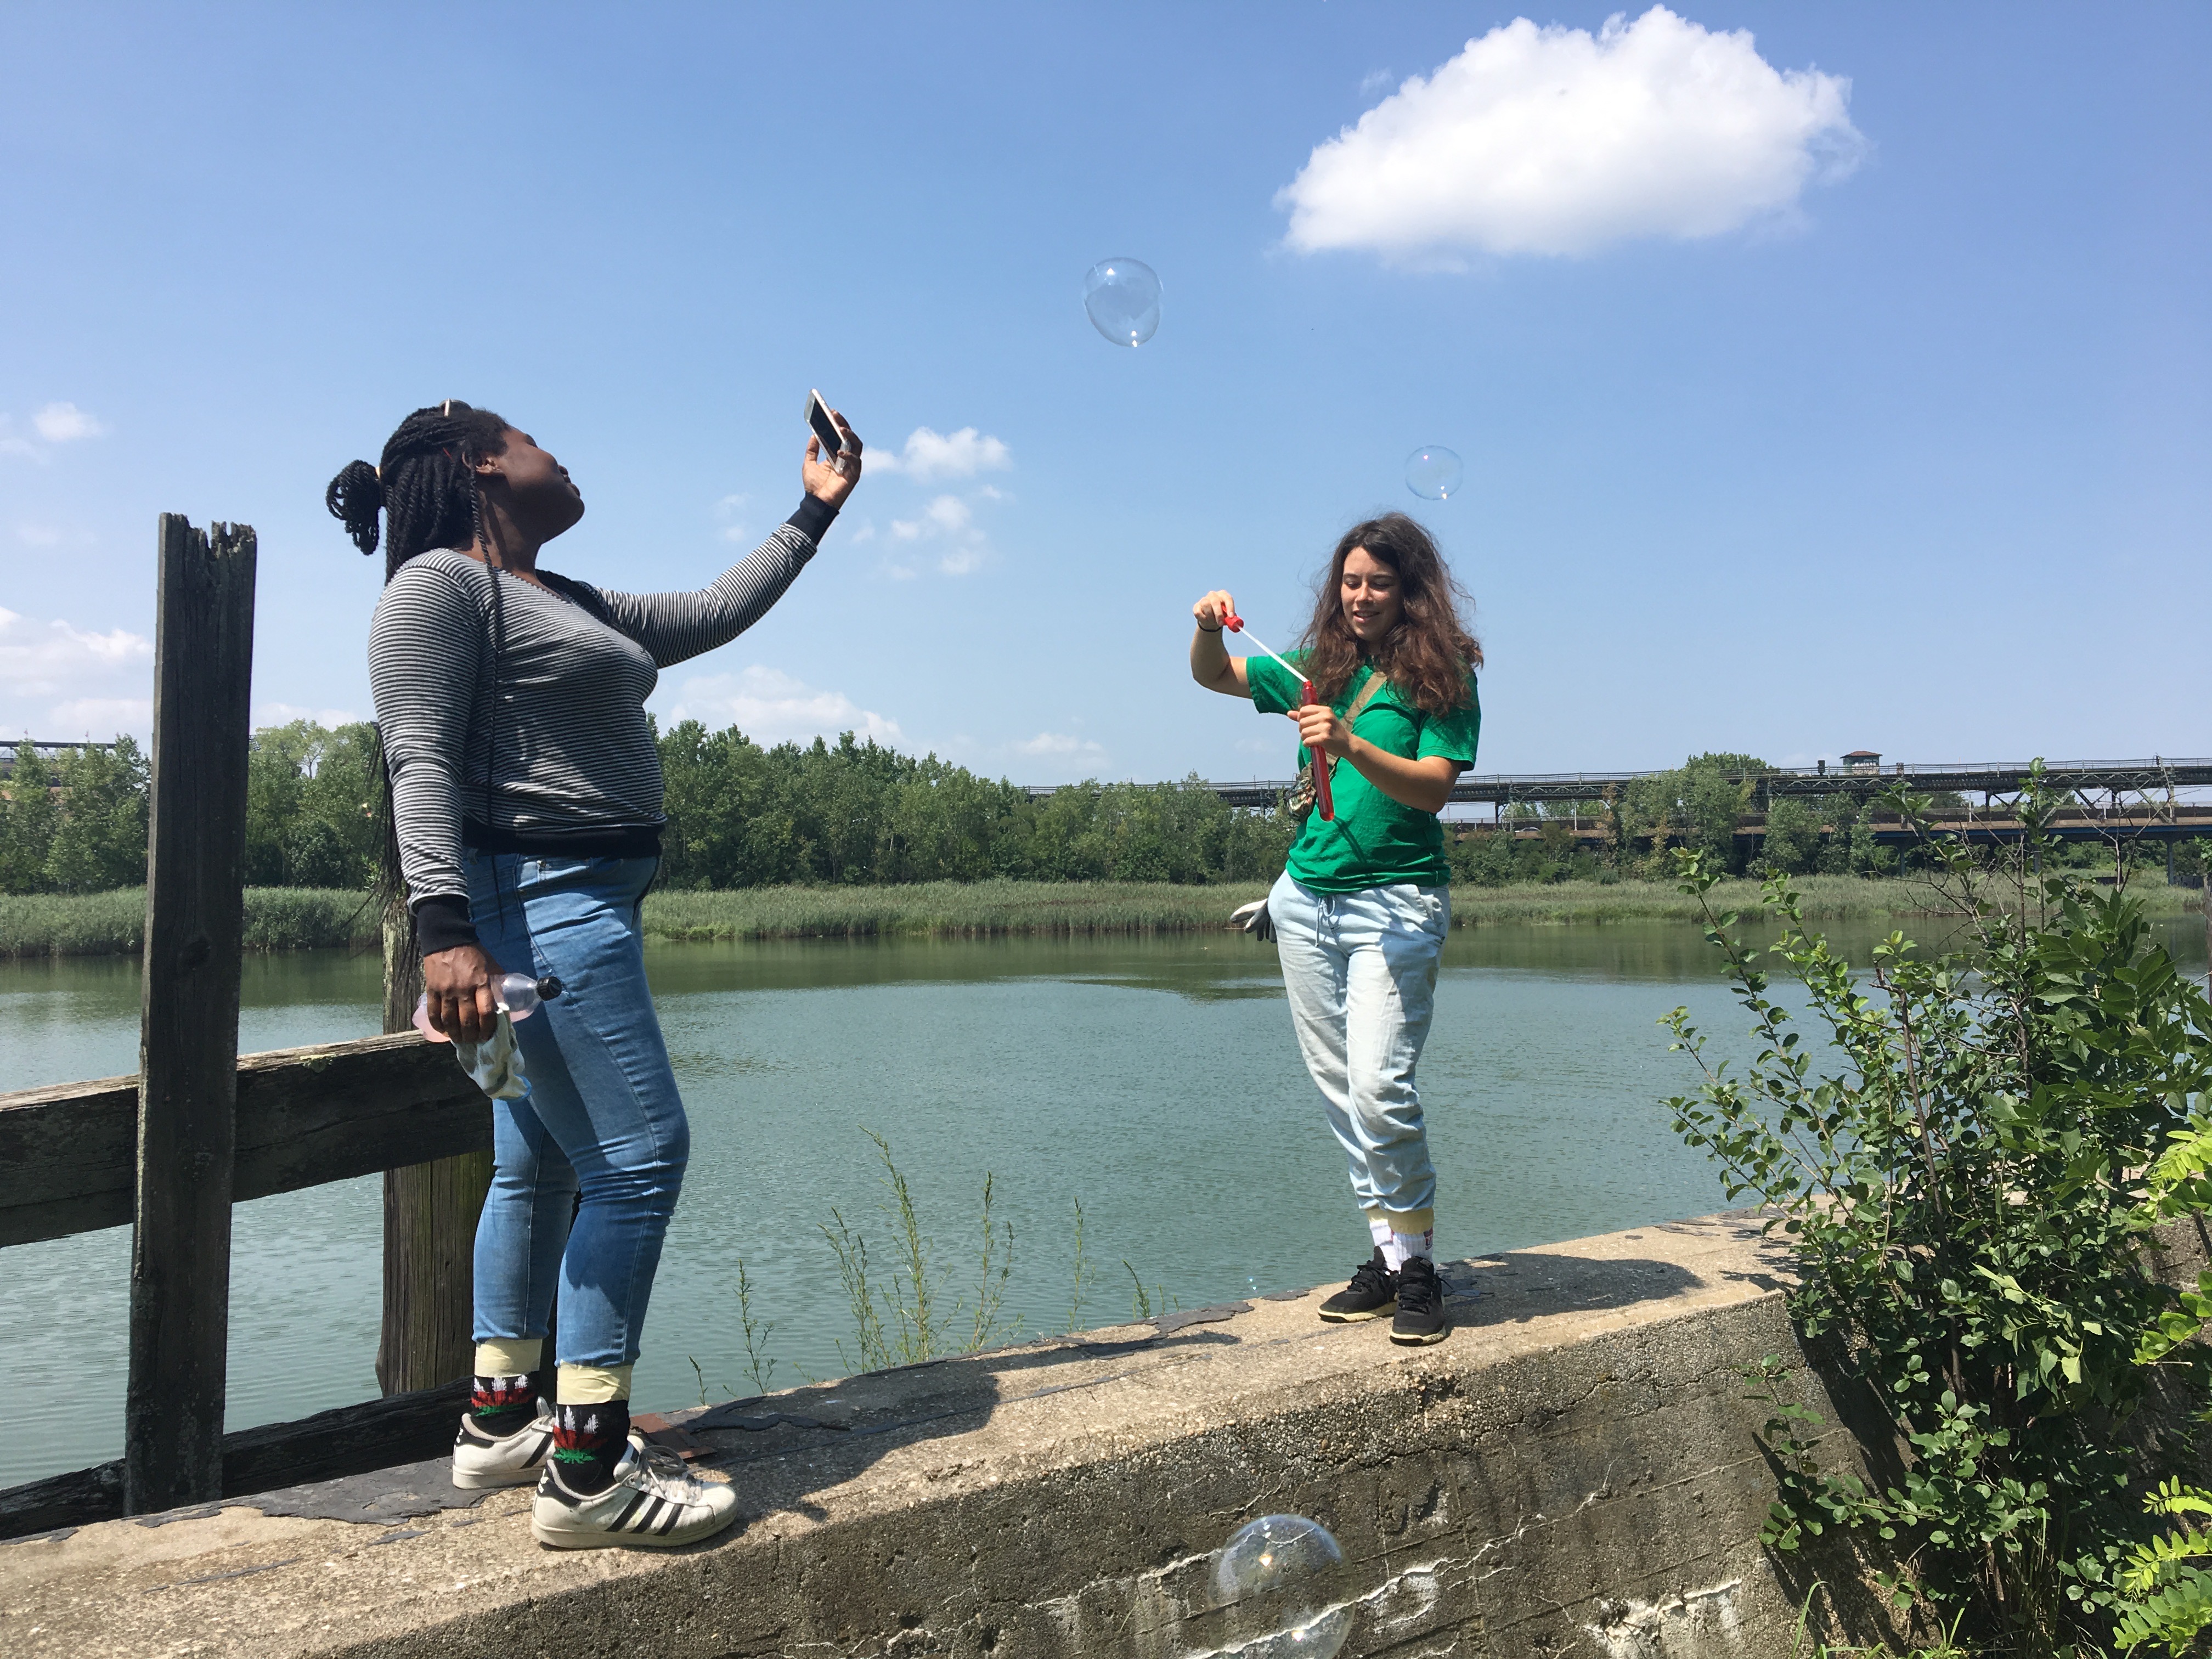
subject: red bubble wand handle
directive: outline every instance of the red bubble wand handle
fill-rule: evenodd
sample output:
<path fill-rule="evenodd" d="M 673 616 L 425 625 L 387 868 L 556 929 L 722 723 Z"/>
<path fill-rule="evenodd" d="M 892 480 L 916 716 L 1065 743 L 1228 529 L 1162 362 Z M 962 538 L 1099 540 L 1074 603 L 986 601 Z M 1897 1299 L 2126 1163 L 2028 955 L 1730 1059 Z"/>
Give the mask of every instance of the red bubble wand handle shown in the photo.
<path fill-rule="evenodd" d="M 1243 635 L 1247 641 L 1300 681 L 1303 703 L 1314 706 L 1318 701 L 1313 684 L 1297 669 L 1247 631 L 1243 619 L 1232 612 L 1224 613 L 1222 623 L 1231 631 Z M 1316 810 L 1323 821 L 1334 821 L 1330 775 L 1334 763 L 1326 753 L 1315 750 L 1311 754 Z"/>

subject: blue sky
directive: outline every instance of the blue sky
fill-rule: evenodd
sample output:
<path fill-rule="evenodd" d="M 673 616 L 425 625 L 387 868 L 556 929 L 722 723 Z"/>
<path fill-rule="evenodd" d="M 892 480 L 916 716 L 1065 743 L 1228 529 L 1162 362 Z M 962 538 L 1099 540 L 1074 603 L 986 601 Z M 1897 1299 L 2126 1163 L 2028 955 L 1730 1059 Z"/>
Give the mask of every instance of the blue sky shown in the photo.
<path fill-rule="evenodd" d="M 803 395 L 817 384 L 897 470 L 872 470 L 799 586 L 753 634 L 665 675 L 653 705 L 775 739 L 851 726 L 1018 780 L 1285 774 L 1285 731 L 1191 686 L 1182 665 L 1192 598 L 1225 585 L 1271 643 L 1295 634 L 1312 574 L 1342 528 L 1379 507 L 1419 511 L 1474 594 L 1488 657 L 1482 771 L 1661 765 L 1710 748 L 1800 762 L 1860 746 L 1916 761 L 2212 753 L 2203 669 L 2212 367 L 2206 300 L 2212 11 L 2202 6 L 1699 5 L 1607 25 L 1604 8 L 1315 3 L 1257 5 L 700 7 L 10 7 L 0 18 L 0 732 L 52 738 L 144 728 L 155 514 L 251 521 L 262 543 L 256 703 L 262 718 L 368 714 L 363 640 L 380 575 L 322 510 L 325 482 L 419 404 L 452 394 L 500 409 L 571 466 L 590 511 L 546 563 L 607 586 L 700 586 L 795 504 Z M 1134 351 L 1102 340 L 1080 309 L 1084 271 L 1113 254 L 1148 260 L 1166 289 L 1159 334 Z M 1467 487 L 1440 504 L 1407 493 L 1405 457 L 1428 443 L 1466 458 Z"/>

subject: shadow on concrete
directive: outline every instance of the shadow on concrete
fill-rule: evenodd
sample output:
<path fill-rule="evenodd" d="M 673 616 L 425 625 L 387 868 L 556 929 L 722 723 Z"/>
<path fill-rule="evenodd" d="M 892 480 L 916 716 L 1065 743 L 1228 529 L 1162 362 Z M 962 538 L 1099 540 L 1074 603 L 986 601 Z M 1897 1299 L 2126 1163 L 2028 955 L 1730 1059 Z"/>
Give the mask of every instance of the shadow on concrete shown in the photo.
<path fill-rule="evenodd" d="M 1509 1252 L 1449 1266 L 1443 1274 L 1452 1319 L 1457 1326 L 1473 1327 L 1527 1322 L 1533 1319 L 1571 1313 L 1623 1309 L 1674 1297 L 1702 1283 L 1696 1275 L 1676 1263 L 1642 1258 L 1589 1259 L 1533 1252 Z"/>

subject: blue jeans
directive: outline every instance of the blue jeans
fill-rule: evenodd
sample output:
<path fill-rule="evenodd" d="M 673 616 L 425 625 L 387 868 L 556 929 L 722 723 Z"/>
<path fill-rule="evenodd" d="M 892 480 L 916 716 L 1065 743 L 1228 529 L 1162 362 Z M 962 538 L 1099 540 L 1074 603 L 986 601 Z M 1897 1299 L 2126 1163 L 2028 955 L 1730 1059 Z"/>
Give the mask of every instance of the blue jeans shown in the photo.
<path fill-rule="evenodd" d="M 544 1338 L 559 1275 L 558 1363 L 611 1368 L 634 1364 L 663 1241 L 688 1160 L 690 1130 L 646 983 L 638 909 L 657 866 L 656 859 L 559 858 L 470 851 L 465 859 L 471 914 L 484 947 L 505 970 L 558 976 L 564 992 L 514 1025 L 530 1086 L 520 1099 L 493 1101 L 495 1171 L 474 1242 L 475 1340 Z"/>
<path fill-rule="evenodd" d="M 1370 1217 L 1387 1219 L 1395 1232 L 1418 1235 L 1432 1228 L 1435 1183 L 1415 1078 L 1417 1062 L 1430 1028 L 1440 951 L 1449 928 L 1449 889 L 1397 885 L 1333 895 L 1305 888 L 1285 873 L 1275 883 L 1268 901 L 1296 1033 L 1305 1063 L 1322 1097 L 1328 1121 L 1346 1155 L 1354 1196 Z"/>

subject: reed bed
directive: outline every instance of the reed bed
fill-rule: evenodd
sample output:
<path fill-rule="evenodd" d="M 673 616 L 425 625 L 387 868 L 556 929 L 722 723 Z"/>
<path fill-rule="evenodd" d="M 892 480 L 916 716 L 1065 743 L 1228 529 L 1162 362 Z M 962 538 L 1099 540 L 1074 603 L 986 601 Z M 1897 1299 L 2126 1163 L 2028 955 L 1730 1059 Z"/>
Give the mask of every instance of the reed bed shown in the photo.
<path fill-rule="evenodd" d="M 643 915 L 648 937 L 674 940 L 1191 932 L 1223 927 L 1231 909 L 1265 893 L 1264 883 L 1196 884 L 994 881 L 969 884 L 941 882 L 899 886 L 776 887 L 714 891 L 658 891 L 647 897 Z M 1593 925 L 1644 921 L 1692 922 L 1699 919 L 1696 903 L 1666 884 L 1626 881 L 1454 888 L 1455 926 Z M 143 942 L 144 890 L 133 889 L 79 896 L 0 896 L 0 957 L 137 953 Z M 246 948 L 257 951 L 373 945 L 376 922 L 362 894 L 334 890 L 251 888 L 246 894 Z M 1944 915 L 1944 902 L 1919 880 L 1812 876 L 1796 881 L 1808 918 L 1831 921 Z M 2202 892 L 2147 878 L 2130 889 L 2154 918 L 2202 910 Z M 1730 880 L 1714 890 L 1719 907 L 1746 908 L 1757 900 L 1757 883 Z"/>
<path fill-rule="evenodd" d="M 944 882 L 872 887 L 772 887 L 720 891 L 655 892 L 645 902 L 645 924 L 649 935 L 674 939 L 726 939 L 809 937 L 947 936 L 1182 931 L 1222 927 L 1232 908 L 1265 895 L 1265 883 L 1199 885 L 1127 883 L 1060 883 L 994 880 L 967 884 Z"/>
<path fill-rule="evenodd" d="M 0 958 L 137 953 L 143 944 L 146 900 L 143 887 L 88 894 L 0 896 Z M 263 952 L 372 944 L 377 939 L 377 924 L 362 894 L 337 890 L 275 888 L 246 890 L 244 939 L 246 950 Z"/>

